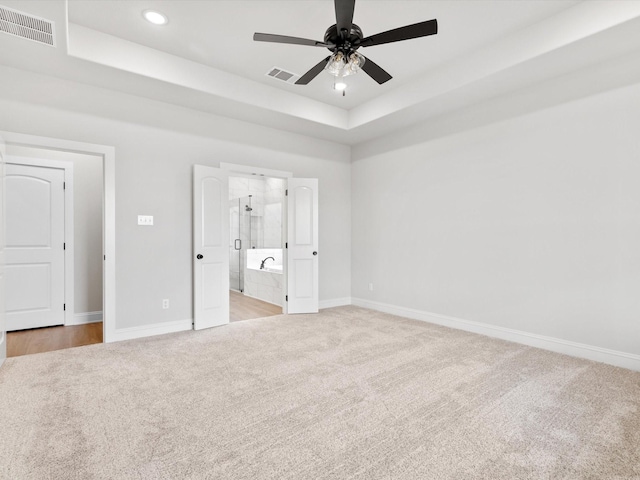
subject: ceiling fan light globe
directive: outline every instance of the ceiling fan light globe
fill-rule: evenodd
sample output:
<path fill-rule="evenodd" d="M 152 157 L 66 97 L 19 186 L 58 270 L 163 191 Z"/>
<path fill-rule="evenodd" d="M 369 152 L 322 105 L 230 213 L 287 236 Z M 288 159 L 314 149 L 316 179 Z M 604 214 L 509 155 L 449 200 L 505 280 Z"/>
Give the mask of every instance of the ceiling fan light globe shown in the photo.
<path fill-rule="evenodd" d="M 348 66 L 353 69 L 361 69 L 366 61 L 365 57 L 357 52 L 353 52 L 349 57 L 349 61 Z"/>
<path fill-rule="evenodd" d="M 355 74 L 359 72 L 362 68 L 365 62 L 365 58 L 361 55 L 356 52 L 352 52 L 349 57 L 349 62 L 345 66 L 343 72 L 343 76 L 347 76 Z"/>
<path fill-rule="evenodd" d="M 329 73 L 335 76 L 341 76 L 341 73 L 344 69 L 346 65 L 346 61 L 344 56 L 341 52 L 337 52 L 333 54 L 324 69 Z"/>

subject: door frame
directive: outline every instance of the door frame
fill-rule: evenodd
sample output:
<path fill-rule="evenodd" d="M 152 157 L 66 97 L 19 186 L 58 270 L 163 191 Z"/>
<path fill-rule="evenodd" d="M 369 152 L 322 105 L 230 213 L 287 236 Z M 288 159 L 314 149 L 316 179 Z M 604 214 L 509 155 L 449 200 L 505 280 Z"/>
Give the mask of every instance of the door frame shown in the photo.
<path fill-rule="evenodd" d="M 115 316 L 116 308 L 116 278 L 115 271 L 116 249 L 115 235 L 116 233 L 115 214 L 115 147 L 26 134 L 4 131 L 0 131 L 0 135 L 8 146 L 12 145 L 62 151 L 99 156 L 103 163 L 103 199 L 102 203 L 103 215 L 103 339 L 104 343 L 116 341 L 116 320 Z"/>
<path fill-rule="evenodd" d="M 237 175 L 250 178 L 255 175 L 268 177 L 285 179 L 286 183 L 285 189 L 288 189 L 288 179 L 294 177 L 293 172 L 236 164 L 224 162 L 219 162 L 219 168 L 228 171 L 230 176 Z M 288 222 L 286 195 L 283 201 L 281 244 L 283 251 L 283 284 L 281 301 L 283 314 L 288 314 L 288 302 L 286 301 L 288 285 L 288 275 L 287 277 L 288 261 L 285 246 L 285 242 L 287 242 Z"/>
<path fill-rule="evenodd" d="M 0 368 L 6 359 L 6 345 L 7 335 L 6 331 L 5 306 L 4 263 L 4 227 L 5 223 L 4 212 L 4 160 L 6 153 L 4 138 L 0 134 Z"/>
<path fill-rule="evenodd" d="M 71 308 L 65 308 L 64 315 L 64 324 L 65 326 L 74 324 L 74 289 L 75 285 L 74 278 L 74 250 L 75 246 L 74 237 L 74 194 L 73 171 L 73 162 L 67 161 L 15 156 L 6 155 L 5 160 L 5 165 L 21 165 L 48 168 L 52 168 L 64 170 L 64 180 L 65 184 L 64 195 L 64 234 L 65 238 L 64 265 L 64 274 L 65 278 L 64 287 L 64 303 Z"/>

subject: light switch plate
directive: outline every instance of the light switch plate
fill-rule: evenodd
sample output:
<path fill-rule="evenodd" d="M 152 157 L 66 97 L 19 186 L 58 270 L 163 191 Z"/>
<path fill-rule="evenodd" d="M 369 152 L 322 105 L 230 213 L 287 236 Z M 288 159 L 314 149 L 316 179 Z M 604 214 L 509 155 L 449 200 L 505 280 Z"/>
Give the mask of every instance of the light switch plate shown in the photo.
<path fill-rule="evenodd" d="M 153 216 L 147 215 L 138 215 L 138 225 L 149 226 L 153 226 Z"/>

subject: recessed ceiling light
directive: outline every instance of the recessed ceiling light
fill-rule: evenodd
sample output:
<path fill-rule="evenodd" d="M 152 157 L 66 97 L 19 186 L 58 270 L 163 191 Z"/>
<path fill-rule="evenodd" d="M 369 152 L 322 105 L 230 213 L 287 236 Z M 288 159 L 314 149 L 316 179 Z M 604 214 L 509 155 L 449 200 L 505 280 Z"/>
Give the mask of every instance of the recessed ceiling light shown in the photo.
<path fill-rule="evenodd" d="M 164 15 L 158 12 L 150 10 L 146 10 L 143 12 L 143 16 L 146 20 L 155 25 L 164 25 L 168 23 L 168 18 Z"/>
<path fill-rule="evenodd" d="M 339 91 L 343 91 L 345 90 L 347 86 L 345 82 L 336 81 L 334 84 L 334 89 Z"/>

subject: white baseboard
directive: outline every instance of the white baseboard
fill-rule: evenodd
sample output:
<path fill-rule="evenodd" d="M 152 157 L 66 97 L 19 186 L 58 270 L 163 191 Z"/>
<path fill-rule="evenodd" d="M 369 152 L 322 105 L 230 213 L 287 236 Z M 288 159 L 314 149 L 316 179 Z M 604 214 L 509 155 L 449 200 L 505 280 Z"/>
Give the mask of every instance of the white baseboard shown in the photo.
<path fill-rule="evenodd" d="M 354 297 L 352 304 L 358 306 L 413 319 L 480 334 L 572 356 L 604 363 L 633 370 L 640 371 L 640 355 L 633 354 L 565 340 L 492 325 L 484 323 L 466 320 L 439 314 L 422 311 Z"/>
<path fill-rule="evenodd" d="M 98 311 L 96 312 L 75 313 L 72 318 L 70 322 L 66 322 L 65 326 L 75 325 L 79 325 L 91 323 L 101 322 L 103 319 L 103 311 Z"/>
<path fill-rule="evenodd" d="M 116 329 L 105 341 L 109 343 L 118 341 L 134 339 L 189 330 L 192 330 L 192 319 L 187 319 L 170 322 L 166 322 L 155 324 L 120 329 Z"/>
<path fill-rule="evenodd" d="M 352 303 L 351 297 L 346 297 L 344 298 L 340 298 L 324 300 L 319 301 L 319 309 L 323 309 L 349 305 L 353 304 Z"/>

